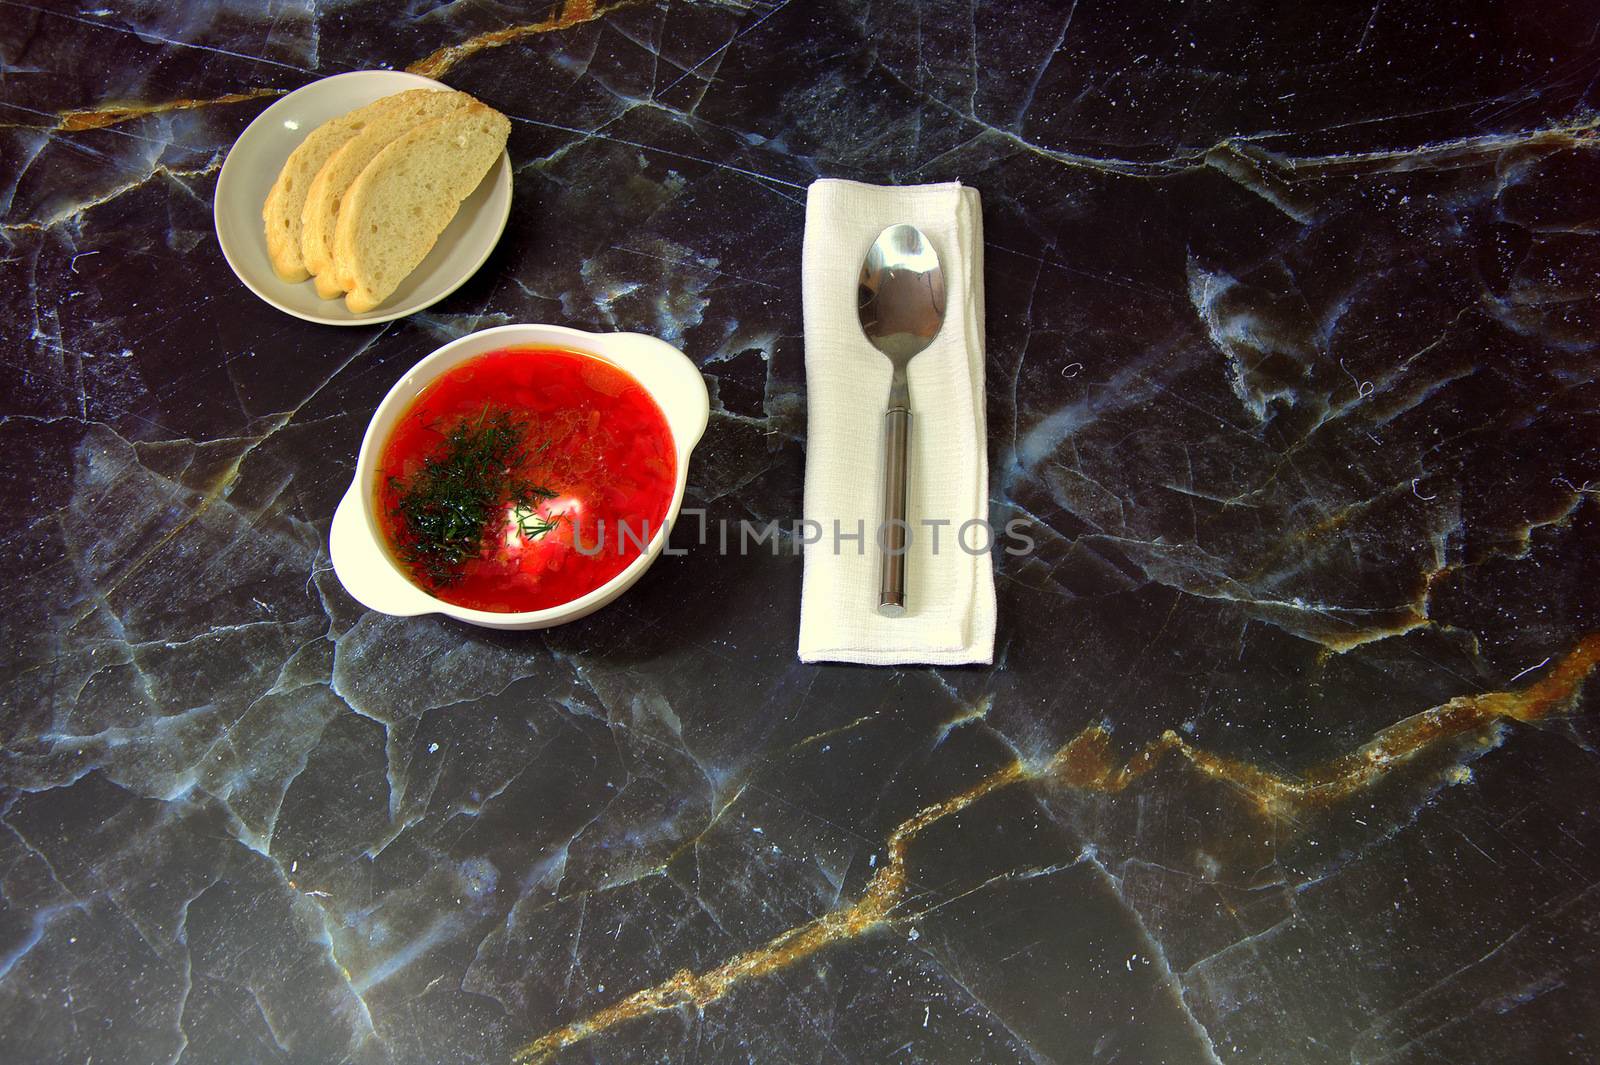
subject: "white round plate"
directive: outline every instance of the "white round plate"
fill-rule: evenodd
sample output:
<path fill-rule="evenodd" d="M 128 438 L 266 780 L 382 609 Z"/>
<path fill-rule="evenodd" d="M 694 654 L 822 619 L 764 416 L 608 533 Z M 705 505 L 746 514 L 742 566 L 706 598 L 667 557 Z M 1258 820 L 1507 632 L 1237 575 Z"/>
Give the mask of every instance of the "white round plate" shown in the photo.
<path fill-rule="evenodd" d="M 513 173 L 506 152 L 467 199 L 426 257 L 381 306 L 363 315 L 349 312 L 342 298 L 328 301 L 318 297 L 312 280 L 288 284 L 275 275 L 267 253 L 262 215 L 263 202 L 291 152 L 321 123 L 388 95 L 409 89 L 444 86 L 428 78 L 399 71 L 370 70 L 341 74 L 313 82 L 283 97 L 260 114 L 236 140 L 219 174 L 214 203 L 214 220 L 221 249 L 232 270 L 253 293 L 278 309 L 305 320 L 331 325 L 356 326 L 385 322 L 422 310 L 455 291 L 484 263 L 508 223 Z"/>

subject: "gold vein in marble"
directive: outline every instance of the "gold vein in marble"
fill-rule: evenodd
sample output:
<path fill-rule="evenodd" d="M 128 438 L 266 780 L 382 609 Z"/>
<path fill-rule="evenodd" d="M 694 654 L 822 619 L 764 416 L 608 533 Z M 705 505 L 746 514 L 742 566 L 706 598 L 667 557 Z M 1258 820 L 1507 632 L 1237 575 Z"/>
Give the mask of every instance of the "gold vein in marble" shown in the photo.
<path fill-rule="evenodd" d="M 621 0 L 608 6 L 601 6 L 593 0 L 564 0 L 548 19 L 479 34 L 460 43 L 439 49 L 406 68 L 409 72 L 437 78 L 465 59 L 481 51 L 502 46 L 527 37 L 565 29 L 594 20 L 636 0 Z M 88 108 L 65 111 L 60 114 L 56 130 L 74 132 L 104 128 L 151 115 L 237 103 L 285 95 L 289 90 L 276 88 L 255 88 L 208 98 L 185 98 L 151 103 L 141 102 L 101 103 Z"/>
<path fill-rule="evenodd" d="M 503 46 L 525 38 L 567 29 L 597 19 L 610 12 L 629 5 L 634 0 L 626 0 L 603 7 L 594 0 L 564 0 L 551 16 L 540 22 L 523 24 L 478 34 L 460 43 L 441 48 L 406 68 L 408 72 L 434 78 L 441 76 L 463 60 L 482 51 Z"/>
<path fill-rule="evenodd" d="M 63 131 L 74 132 L 104 128 L 151 115 L 237 103 L 284 95 L 287 89 L 257 88 L 211 98 L 197 99 L 186 98 L 153 103 L 134 102 L 101 104 L 85 109 L 62 112 L 56 129 Z"/>
<path fill-rule="evenodd" d="M 690 1005 L 700 1009 L 724 996 L 735 984 L 779 970 L 814 954 L 833 943 L 855 938 L 890 920 L 907 893 L 906 852 L 911 841 L 933 823 L 961 811 L 998 789 L 1029 780 L 1086 791 L 1116 794 L 1153 769 L 1169 752 L 1186 760 L 1203 775 L 1227 783 L 1251 798 L 1265 817 L 1288 817 L 1299 809 L 1336 803 L 1372 785 L 1390 770 L 1432 745 L 1504 718 L 1533 722 L 1569 705 L 1600 659 L 1600 632 L 1585 637 L 1543 678 L 1526 688 L 1459 697 L 1386 727 L 1357 749 L 1295 777 L 1201 750 L 1169 730 L 1118 766 L 1107 730 L 1097 725 L 1086 728 L 1064 746 L 1036 773 L 1014 762 L 953 797 L 922 808 L 890 833 L 886 860 L 857 902 L 784 932 L 763 945 L 702 974 L 683 969 L 664 982 L 635 993 L 583 1019 L 544 1034 L 513 1054 L 514 1065 L 539 1065 L 566 1048 L 624 1022 Z"/>
<path fill-rule="evenodd" d="M 1586 637 L 1540 680 L 1524 689 L 1461 696 L 1388 726 L 1354 751 L 1312 768 L 1297 778 L 1198 749 L 1170 729 L 1120 766 L 1115 764 L 1108 733 L 1098 726 L 1090 726 L 1059 750 L 1040 777 L 1072 788 L 1117 793 L 1150 770 L 1170 751 L 1185 759 L 1202 774 L 1227 783 L 1251 798 L 1266 817 L 1289 817 L 1301 809 L 1335 804 L 1374 784 L 1391 769 L 1433 745 L 1504 718 L 1532 722 L 1568 705 L 1600 659 L 1600 632 Z"/>
<path fill-rule="evenodd" d="M 894 907 L 904 898 L 907 883 L 905 853 L 910 841 L 930 824 L 967 807 L 993 791 L 1025 778 L 1021 765 L 1015 763 L 950 799 L 924 807 L 894 830 L 888 841 L 887 859 L 856 903 L 784 932 L 761 947 L 739 955 L 715 969 L 699 975 L 685 969 L 659 985 L 638 992 L 586 1018 L 542 1036 L 512 1055 L 516 1065 L 537 1065 L 563 1049 L 621 1022 L 691 1004 L 700 1009 L 722 997 L 736 984 L 786 967 L 835 942 L 855 938 L 887 920 Z"/>

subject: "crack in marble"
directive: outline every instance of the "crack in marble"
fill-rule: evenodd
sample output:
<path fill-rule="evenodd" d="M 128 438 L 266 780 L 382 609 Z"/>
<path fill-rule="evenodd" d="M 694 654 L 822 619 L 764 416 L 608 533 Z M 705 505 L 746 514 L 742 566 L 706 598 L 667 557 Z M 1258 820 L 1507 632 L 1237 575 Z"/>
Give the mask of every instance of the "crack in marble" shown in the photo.
<path fill-rule="evenodd" d="M 560 887 L 565 877 L 564 869 L 558 874 L 549 900 L 523 908 L 524 897 L 514 906 L 507 919 L 513 914 L 523 916 L 541 912 L 577 900 L 586 905 L 588 897 L 601 894 L 655 877 L 666 875 L 669 867 L 686 853 L 697 848 L 752 785 L 746 780 L 713 810 L 705 825 L 695 834 L 676 846 L 657 863 L 649 867 L 629 870 L 616 877 L 608 875 L 595 886 L 561 894 Z M 864 715 L 848 723 L 807 736 L 781 751 L 763 758 L 756 768 L 795 753 L 825 739 L 843 734 L 879 719 L 882 715 Z M 598 822 L 628 788 L 626 783 L 607 800 L 603 807 L 576 829 L 560 848 L 563 866 L 566 852 L 588 829 Z M 684 753 L 677 749 L 629 728 L 625 722 L 610 722 L 642 741 L 675 753 Z M 982 715 L 969 712 L 951 721 L 944 729 L 945 733 L 968 722 L 981 719 Z M 757 792 L 782 802 L 781 798 L 756 787 Z M 454 811 L 451 817 L 466 811 Z"/>
<path fill-rule="evenodd" d="M 953 732 L 975 722 L 987 723 L 987 717 L 993 706 L 993 694 L 985 694 L 953 717 L 941 723 L 932 743 L 932 748 L 939 748 Z M 1010 741 L 997 730 L 990 729 L 996 737 L 1010 746 Z M 941 677 L 941 683 L 945 683 Z"/>
<path fill-rule="evenodd" d="M 978 884 L 925 909 L 897 915 L 897 923 L 910 924 L 920 922 L 961 901 L 997 885 L 1037 879 L 1075 868 L 1091 860 L 1090 853 L 1086 850 L 1070 861 L 1055 863 L 1048 866 L 1035 866 L 1009 870 L 990 876 Z M 1001 961 L 1011 960 L 1008 956 Z"/>
<path fill-rule="evenodd" d="M 633 141 L 603 133 L 598 130 L 588 130 L 518 115 L 507 115 L 513 121 L 573 134 L 580 137 L 598 139 L 657 154 L 697 163 L 762 181 L 803 191 L 809 186 L 771 175 L 654 145 Z M 777 192 L 762 185 L 766 191 Z"/>
<path fill-rule="evenodd" d="M 706 82 L 707 89 L 716 79 L 720 71 L 722 59 L 733 45 L 778 13 L 789 6 L 792 0 L 781 0 L 759 18 L 747 26 L 742 26 L 728 40 L 688 68 L 676 79 L 661 89 L 652 89 L 652 97 L 658 97 L 670 91 L 687 78 L 692 76 L 699 77 L 697 73 L 704 65 L 714 59 L 718 60 L 717 64 L 710 74 L 700 79 Z M 692 111 L 700 105 L 698 99 L 685 115 L 693 118 Z M 702 89 L 701 100 L 705 93 Z"/>
<path fill-rule="evenodd" d="M 1181 980 L 1168 959 L 1165 948 L 1150 929 L 1137 907 L 1129 902 L 1124 892 L 1121 878 L 1115 874 L 1089 849 L 1082 858 L 1101 876 L 1125 910 L 1152 953 L 1158 977 L 1171 996 L 1174 1004 L 1207 1054 L 1210 1065 L 1223 1065 L 1212 1036 L 1189 1006 Z"/>
<path fill-rule="evenodd" d="M 221 169 L 222 161 L 221 156 L 215 156 L 206 165 L 192 169 L 182 169 L 170 167 L 165 164 L 157 164 L 144 176 L 116 187 L 100 195 L 80 203 L 65 207 L 43 221 L 33 220 L 10 223 L 0 223 L 0 232 L 43 232 L 51 230 L 64 223 L 78 218 L 87 211 L 116 199 L 127 193 L 143 187 L 158 176 L 164 176 L 180 183 L 180 179 L 207 176 Z"/>
<path fill-rule="evenodd" d="M 154 41 L 177 48 L 198 50 L 258 64 L 263 64 L 306 73 L 312 73 L 304 68 L 280 61 L 222 48 L 179 40 L 159 35 L 148 29 L 134 26 L 118 25 L 79 16 L 45 7 L 8 0 L 0 0 L 0 5 L 52 16 L 95 28 L 128 35 L 147 42 Z"/>
<path fill-rule="evenodd" d="M 19 963 L 36 947 L 58 914 L 68 910 L 85 910 L 85 904 L 81 902 L 70 902 L 41 908 L 33 914 L 28 932 L 22 935 L 21 940 L 15 948 L 0 957 L 0 981 L 4 981 L 15 967 Z"/>
<path fill-rule="evenodd" d="M 725 996 L 735 986 L 791 966 L 836 942 L 854 939 L 895 920 L 908 892 L 907 849 L 926 828 L 969 807 L 995 791 L 1028 781 L 1114 795 L 1154 769 L 1170 751 L 1204 775 L 1226 783 L 1253 800 L 1263 818 L 1292 820 L 1296 809 L 1334 804 L 1375 783 L 1393 769 L 1440 742 L 1504 718 L 1533 723 L 1569 704 L 1600 659 L 1600 631 L 1584 638 L 1541 679 L 1525 688 L 1461 696 L 1388 726 L 1356 750 L 1293 776 L 1196 748 L 1170 730 L 1119 765 L 1112 750 L 1109 731 L 1097 723 L 1082 730 L 1037 771 L 1015 761 L 953 797 L 923 807 L 891 832 L 886 845 L 887 859 L 856 902 L 788 930 L 702 974 L 685 969 L 663 982 L 635 993 L 595 1013 L 538 1037 L 512 1054 L 514 1065 L 540 1065 L 562 1050 L 624 1022 L 686 1006 L 701 1009 Z"/>
<path fill-rule="evenodd" d="M 1301 225 L 1310 225 L 1314 220 L 1314 210 L 1303 198 L 1293 193 L 1281 171 L 1281 164 L 1266 152 L 1247 144 L 1224 142 L 1206 153 L 1203 162 L 1270 204 Z"/>
<path fill-rule="evenodd" d="M 192 952 L 185 948 L 182 958 L 182 984 L 177 1004 L 175 1024 L 177 1040 L 177 1046 L 167 1065 L 178 1065 L 190 1044 L 190 1038 L 184 1026 L 184 1017 L 193 988 L 193 959 Z M 182 906 L 176 939 L 180 942 L 187 942 L 187 923 L 190 901 Z"/>
<path fill-rule="evenodd" d="M 148 562 L 214 505 L 222 501 L 238 477 L 247 458 L 274 435 L 294 421 L 297 414 L 337 377 L 389 331 L 391 323 L 385 325 L 319 383 L 294 407 L 267 418 L 265 431 L 255 436 L 242 438 L 250 441 L 200 494 L 198 502 L 186 517 L 129 565 L 109 588 L 95 590 L 97 597 L 103 604 Z M 113 435 L 126 444 L 127 440 L 113 430 Z"/>
<path fill-rule="evenodd" d="M 1020 131 L 1028 112 L 1033 106 L 1038 91 L 1048 70 L 1060 53 L 1065 43 L 1078 6 L 1078 0 L 1072 0 L 1060 31 L 1052 45 L 1046 50 L 1044 59 L 1039 63 L 1027 88 L 1015 110 L 1012 125 Z"/>
<path fill-rule="evenodd" d="M 280 1034 L 277 1026 L 273 1021 L 264 1001 L 262 1000 L 259 989 L 252 985 L 246 985 L 245 989 L 250 993 L 269 1035 L 280 1050 L 287 1052 L 292 1050 Z"/>
<path fill-rule="evenodd" d="M 1478 958 L 1459 967 L 1381 1015 L 1352 1041 L 1351 1062 L 1374 1065 L 1404 1059 L 1408 1051 L 1437 1033 L 1468 1021 L 1466 1016 L 1451 1016 L 1414 1036 L 1398 1046 L 1385 1045 L 1381 1037 L 1386 1026 L 1403 1016 L 1415 1003 L 1435 997 L 1455 985 L 1465 976 L 1483 967 L 1511 949 L 1533 929 L 1548 925 L 1574 908 L 1592 908 L 1600 881 L 1596 881 L 1572 892 L 1540 913 L 1506 936 Z M 1381 1048 L 1374 1056 L 1361 1055 L 1362 1043 L 1377 1042 Z"/>
<path fill-rule="evenodd" d="M 1425 578 L 1423 591 L 1412 601 L 1368 607 L 1346 607 L 1333 603 L 1310 602 L 1300 598 L 1281 599 L 1250 594 L 1249 586 L 1227 572 L 1223 561 L 1193 544 L 1172 544 L 1094 531 L 1080 538 L 1080 542 L 1103 541 L 1133 552 L 1129 560 L 1139 566 L 1146 579 L 1197 598 L 1238 604 L 1264 613 L 1258 619 L 1317 644 L 1332 653 L 1342 654 L 1367 644 L 1435 625 L 1427 614 L 1430 583 Z M 1310 630 L 1285 624 L 1285 618 L 1312 617 L 1332 627 L 1332 631 Z M 1193 571 L 1176 580 L 1171 572 L 1162 572 L 1156 562 L 1193 563 Z M 1351 618 L 1372 619 L 1371 624 L 1359 624 Z"/>
<path fill-rule="evenodd" d="M 328 911 L 311 892 L 297 892 L 290 906 L 305 920 L 308 934 L 312 932 L 311 920 L 315 919 L 321 935 L 308 935 L 308 939 L 324 949 L 334 972 L 338 975 L 343 988 L 352 998 L 354 1005 L 354 1045 L 360 1047 L 370 1038 L 386 1048 L 388 1044 L 377 1031 L 369 1005 L 348 970 L 338 958 Z M 312 917 L 306 918 L 306 910 L 312 911 Z"/>
<path fill-rule="evenodd" d="M 1193 962 L 1179 975 L 1186 976 L 1199 973 L 1214 962 L 1244 948 L 1253 948 L 1256 944 L 1266 942 L 1292 926 L 1305 921 L 1297 907 L 1291 906 L 1291 911 L 1288 915 L 1257 931 L 1234 941 Z"/>
<path fill-rule="evenodd" d="M 1299 221 L 1309 208 L 1282 197 L 1282 189 L 1263 188 L 1249 183 L 1251 169 L 1287 187 L 1303 175 L 1312 180 L 1332 175 L 1351 176 L 1413 168 L 1419 164 L 1448 170 L 1475 165 L 1515 148 L 1546 147 L 1553 149 L 1594 147 L 1600 116 L 1507 133 L 1470 136 L 1406 147 L 1320 155 L 1288 156 L 1239 146 L 1281 135 L 1273 131 L 1224 137 L 1209 147 L 1185 151 L 1180 148 L 1164 159 L 1149 161 L 1090 155 L 1052 148 L 1030 141 L 1014 130 L 998 127 L 909 82 L 888 68 L 879 68 L 905 91 L 981 128 L 976 137 L 992 135 L 1028 153 L 1069 167 L 1131 177 L 1158 179 L 1212 166 Z"/>
<path fill-rule="evenodd" d="M 1033 1065 L 1054 1065 L 1051 1059 L 1042 1055 L 1021 1033 L 1017 1031 L 999 1010 L 952 971 L 946 962 L 924 947 L 916 952 L 931 963 L 944 978 L 961 991 L 969 1001 L 982 1009 L 986 1017 L 1000 1026 L 1005 1032 L 1028 1056 Z"/>
<path fill-rule="evenodd" d="M 286 89 L 259 87 L 209 98 L 182 98 L 154 103 L 133 102 L 121 103 L 106 102 L 83 109 L 64 111 L 60 115 L 56 131 L 75 132 L 105 128 L 147 116 L 251 101 L 285 95 Z"/>
<path fill-rule="evenodd" d="M 499 47 L 530 37 L 563 30 L 596 20 L 613 11 L 630 6 L 638 0 L 622 0 L 609 6 L 600 5 L 593 0 L 564 0 L 555 14 L 539 22 L 521 24 L 479 34 L 457 44 L 443 47 L 405 67 L 408 72 L 436 79 L 462 61 L 482 51 Z"/>
<path fill-rule="evenodd" d="M 1599 114 L 1574 121 L 1514 132 L 1463 137 L 1406 148 L 1387 148 L 1358 152 L 1292 157 L 1270 156 L 1293 170 L 1321 170 L 1341 174 L 1383 173 L 1395 166 L 1408 168 L 1420 160 L 1437 167 L 1453 168 L 1449 164 L 1468 166 L 1515 148 L 1544 147 L 1555 149 L 1596 147 L 1600 120 Z M 1230 138 L 1219 143 L 1219 147 L 1248 138 Z"/>

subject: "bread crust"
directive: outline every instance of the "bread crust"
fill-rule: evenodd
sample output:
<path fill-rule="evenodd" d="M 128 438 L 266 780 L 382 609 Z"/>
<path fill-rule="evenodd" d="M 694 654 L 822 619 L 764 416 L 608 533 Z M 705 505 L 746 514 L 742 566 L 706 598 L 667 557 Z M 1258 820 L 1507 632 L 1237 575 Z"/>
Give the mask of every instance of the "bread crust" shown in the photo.
<path fill-rule="evenodd" d="M 475 102 L 466 94 L 446 89 L 415 89 L 385 98 L 389 106 L 373 116 L 364 129 L 339 147 L 320 168 L 307 191 L 301 217 L 301 248 L 304 267 L 315 279 L 318 294 L 325 299 L 336 298 L 344 292 L 332 269 L 333 230 L 343 196 L 369 162 L 389 143 L 422 122 L 449 114 Z"/>
<path fill-rule="evenodd" d="M 461 206 L 501 156 L 510 131 L 509 119 L 474 99 L 467 106 L 448 115 L 422 123 L 392 141 L 376 155 L 347 190 L 339 210 L 333 245 L 333 274 L 345 291 L 347 308 L 356 314 L 377 308 L 422 261 Z"/>
<path fill-rule="evenodd" d="M 262 216 L 269 259 L 275 273 L 281 280 L 291 283 L 303 281 L 310 275 L 304 264 L 301 236 L 302 214 L 306 195 L 315 176 L 335 152 L 363 129 L 375 113 L 380 113 L 394 97 L 384 98 L 327 121 L 312 130 L 289 156 L 264 202 Z"/>

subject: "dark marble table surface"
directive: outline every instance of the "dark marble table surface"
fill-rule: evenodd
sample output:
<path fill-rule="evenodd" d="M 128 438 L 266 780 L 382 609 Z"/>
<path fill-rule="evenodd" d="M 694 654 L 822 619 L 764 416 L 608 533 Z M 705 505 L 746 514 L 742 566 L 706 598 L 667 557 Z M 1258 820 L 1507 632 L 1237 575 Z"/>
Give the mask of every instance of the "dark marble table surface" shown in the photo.
<path fill-rule="evenodd" d="M 95 7 L 0 0 L 0 306 L 4 658 L 0 678 L 0 1062 L 57 1062 L 1453 1063 L 1595 1061 L 1600 1051 L 1600 384 L 1600 16 L 1592 3 L 724 3 L 124 2 Z M 805 189 L 819 175 L 902 183 L 961 178 L 984 195 L 992 513 L 1033 522 L 1038 551 L 998 561 L 999 649 L 992 669 L 808 667 L 795 660 L 801 560 L 793 554 L 663 559 L 620 604 L 571 627 L 520 636 L 364 612 L 331 575 L 325 538 L 371 408 L 403 369 L 449 337 L 518 320 L 649 331 L 683 347 L 704 370 L 715 408 L 688 490 L 714 520 L 798 518 L 806 440 L 799 267 Z M 229 273 L 212 234 L 211 199 L 227 147 L 271 99 L 322 75 L 369 67 L 414 68 L 475 94 L 514 117 L 515 208 L 505 239 L 475 279 L 432 310 L 382 327 L 336 329 L 292 320 L 257 300 Z"/>

